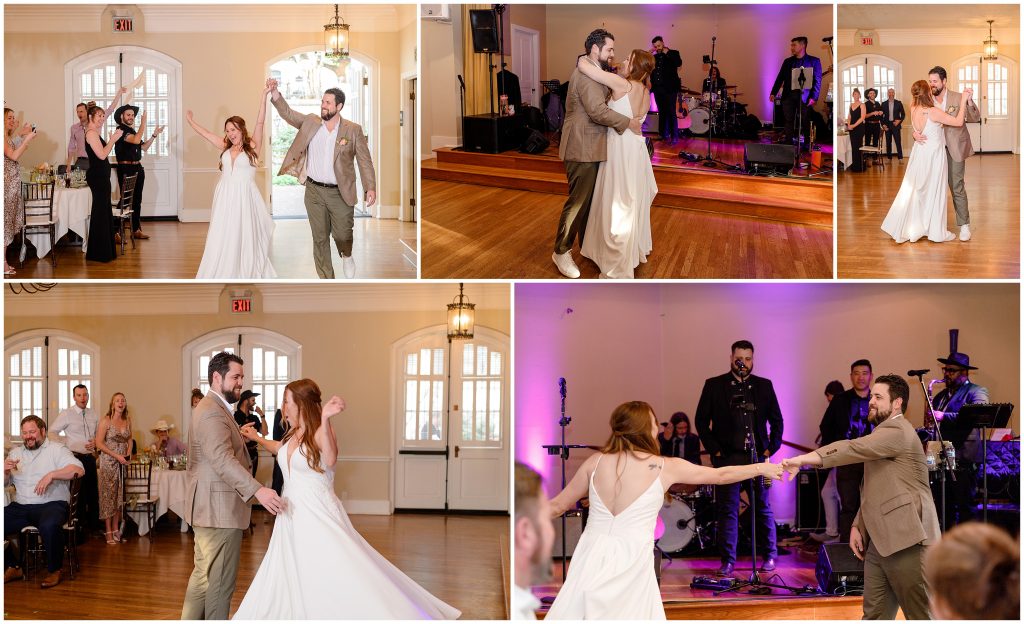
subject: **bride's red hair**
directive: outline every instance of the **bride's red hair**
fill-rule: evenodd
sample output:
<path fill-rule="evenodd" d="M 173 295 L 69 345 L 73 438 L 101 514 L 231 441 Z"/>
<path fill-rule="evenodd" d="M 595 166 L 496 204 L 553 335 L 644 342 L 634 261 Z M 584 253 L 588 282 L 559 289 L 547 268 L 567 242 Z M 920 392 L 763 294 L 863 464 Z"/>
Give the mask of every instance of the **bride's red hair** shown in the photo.
<path fill-rule="evenodd" d="M 308 465 L 317 472 L 325 472 L 321 465 L 321 452 L 314 438 L 322 420 L 321 392 L 317 384 L 308 378 L 290 382 L 285 388 L 285 392 L 290 394 L 298 409 L 300 426 L 291 429 L 282 438 L 281 443 L 285 446 L 295 432 L 301 427 L 303 431 L 299 444 L 301 453 L 306 457 Z"/>

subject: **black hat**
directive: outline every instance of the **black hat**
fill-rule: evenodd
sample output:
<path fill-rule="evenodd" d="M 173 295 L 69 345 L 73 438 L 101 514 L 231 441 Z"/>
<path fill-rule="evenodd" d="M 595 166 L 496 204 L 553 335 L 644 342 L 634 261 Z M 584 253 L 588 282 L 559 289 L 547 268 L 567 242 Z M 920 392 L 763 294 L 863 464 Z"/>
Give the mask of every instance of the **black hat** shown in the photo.
<path fill-rule="evenodd" d="M 877 97 L 878 92 L 877 89 L 873 88 L 868 88 L 865 92 L 865 98 L 869 94 L 873 92 L 874 92 Z"/>
<path fill-rule="evenodd" d="M 238 403 L 240 403 L 250 398 L 256 397 L 260 396 L 260 393 L 255 393 L 250 390 L 246 390 L 241 393 Z"/>
<path fill-rule="evenodd" d="M 126 104 L 121 106 L 115 111 L 114 116 L 115 121 L 119 124 L 124 123 L 122 119 L 123 113 L 130 109 L 134 111 L 135 115 L 138 115 L 140 108 L 137 106 Z"/>
<path fill-rule="evenodd" d="M 958 366 L 968 370 L 977 370 L 977 367 L 971 366 L 968 354 L 957 352 L 951 352 L 947 358 L 939 358 L 938 361 L 943 364 L 948 365 Z"/>

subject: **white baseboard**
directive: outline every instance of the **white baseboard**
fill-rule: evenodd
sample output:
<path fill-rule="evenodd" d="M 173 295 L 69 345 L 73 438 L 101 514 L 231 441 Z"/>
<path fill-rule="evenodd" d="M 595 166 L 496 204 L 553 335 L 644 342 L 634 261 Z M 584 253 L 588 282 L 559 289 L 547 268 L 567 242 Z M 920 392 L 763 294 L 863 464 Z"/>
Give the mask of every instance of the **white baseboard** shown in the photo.
<path fill-rule="evenodd" d="M 389 219 L 398 219 L 400 212 L 400 207 L 397 205 L 388 205 L 378 204 L 375 208 L 376 212 L 375 214 L 376 218 Z"/>
<path fill-rule="evenodd" d="M 177 215 L 180 222 L 203 222 L 208 223 L 211 218 L 211 211 L 208 207 L 207 209 L 184 209 Z"/>
<path fill-rule="evenodd" d="M 431 136 L 430 141 L 430 152 L 426 154 L 421 154 L 421 160 L 428 159 L 434 157 L 433 150 L 444 147 L 457 147 L 463 144 L 461 140 L 458 136 Z"/>
<path fill-rule="evenodd" d="M 346 499 L 342 501 L 345 510 L 349 514 L 376 515 L 391 515 L 392 512 L 389 500 L 371 500 Z"/>

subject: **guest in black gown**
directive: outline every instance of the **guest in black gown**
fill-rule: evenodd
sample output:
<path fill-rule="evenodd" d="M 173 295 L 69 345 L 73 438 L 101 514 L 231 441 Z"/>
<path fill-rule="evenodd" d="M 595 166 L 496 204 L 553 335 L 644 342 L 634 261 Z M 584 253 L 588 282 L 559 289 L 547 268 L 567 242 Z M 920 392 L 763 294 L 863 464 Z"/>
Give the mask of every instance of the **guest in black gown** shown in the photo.
<path fill-rule="evenodd" d="M 863 167 L 860 150 L 864 140 L 865 107 L 860 97 L 860 90 L 855 88 L 852 92 L 852 96 L 853 100 L 850 106 L 848 128 L 850 136 L 852 152 L 852 165 L 848 167 L 848 171 L 859 172 L 863 171 Z"/>
<path fill-rule="evenodd" d="M 116 246 L 114 240 L 114 227 L 111 206 L 111 165 L 107 159 L 114 145 L 123 133 L 119 128 L 111 135 L 109 143 L 99 135 L 106 117 L 105 110 L 97 106 L 91 106 L 88 111 L 88 124 L 85 137 L 86 153 L 89 160 L 89 168 L 86 173 L 86 179 L 92 194 L 92 203 L 86 259 L 101 262 L 108 262 L 116 259 Z"/>

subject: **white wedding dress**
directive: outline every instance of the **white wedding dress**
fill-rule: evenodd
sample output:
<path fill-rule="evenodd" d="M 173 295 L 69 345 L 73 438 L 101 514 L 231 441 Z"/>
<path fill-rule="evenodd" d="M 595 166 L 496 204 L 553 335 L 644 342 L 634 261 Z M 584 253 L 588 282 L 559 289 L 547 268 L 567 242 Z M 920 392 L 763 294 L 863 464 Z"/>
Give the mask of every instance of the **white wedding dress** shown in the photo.
<path fill-rule="evenodd" d="M 589 483 L 590 512 L 587 525 L 574 551 L 566 579 L 545 619 L 558 620 L 608 619 L 641 621 L 666 619 L 654 566 L 654 536 L 658 515 L 664 503 L 665 488 L 660 481 L 663 459 L 657 477 L 641 495 L 616 515 L 612 515 L 596 491 L 593 476 L 597 470 L 596 464 Z"/>
<path fill-rule="evenodd" d="M 221 156 L 222 172 L 214 193 L 210 223 L 203 255 L 196 279 L 252 279 L 275 278 L 276 274 L 270 260 L 270 248 L 274 224 L 255 182 L 255 169 L 244 152 L 240 153 L 232 163 L 230 150 L 226 150 Z"/>
<path fill-rule="evenodd" d="M 926 138 L 925 144 L 915 142 L 912 148 L 902 184 L 880 228 L 891 236 L 897 243 L 914 242 L 925 236 L 933 242 L 945 242 L 947 238 L 947 168 L 945 136 L 943 125 L 928 118 L 922 132 Z"/>
<path fill-rule="evenodd" d="M 277 516 L 266 554 L 233 619 L 263 619 L 286 620 L 327 619 L 363 620 L 376 619 L 408 620 L 417 619 L 457 619 L 461 612 L 433 596 L 377 552 L 354 528 L 334 490 L 334 469 L 324 467 L 323 474 L 313 470 L 299 448 L 288 457 L 288 446 L 282 446 L 277 456 L 284 478 L 282 497 L 286 502 L 286 510 Z"/>
<path fill-rule="evenodd" d="M 644 138 L 628 130 L 620 135 L 612 128 L 607 128 L 607 159 L 600 164 L 582 246 L 581 253 L 595 262 L 606 278 L 633 279 L 636 266 L 645 261 L 652 248 L 650 209 L 658 190 Z M 634 117 L 627 92 L 621 98 L 608 101 L 609 108 L 628 117 Z"/>

